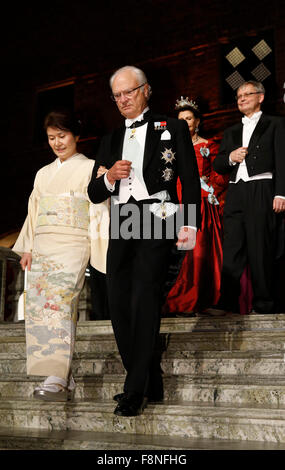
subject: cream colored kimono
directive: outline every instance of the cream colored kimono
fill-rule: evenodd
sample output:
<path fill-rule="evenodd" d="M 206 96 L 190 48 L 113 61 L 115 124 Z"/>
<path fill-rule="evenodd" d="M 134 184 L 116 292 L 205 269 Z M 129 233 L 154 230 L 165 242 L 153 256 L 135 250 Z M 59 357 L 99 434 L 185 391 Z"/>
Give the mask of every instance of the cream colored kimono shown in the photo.
<path fill-rule="evenodd" d="M 76 154 L 62 164 L 58 159 L 38 171 L 35 179 L 34 188 L 29 200 L 28 215 L 13 250 L 21 255 L 26 252 L 32 252 L 32 267 L 27 277 L 26 316 L 25 320 L 27 353 L 27 375 L 52 376 L 68 379 L 73 354 L 76 328 L 78 298 L 84 282 L 85 271 L 88 261 L 99 271 L 106 272 L 106 255 L 108 240 L 109 211 L 107 203 L 91 204 L 87 194 L 87 188 L 95 162 L 80 154 Z"/>

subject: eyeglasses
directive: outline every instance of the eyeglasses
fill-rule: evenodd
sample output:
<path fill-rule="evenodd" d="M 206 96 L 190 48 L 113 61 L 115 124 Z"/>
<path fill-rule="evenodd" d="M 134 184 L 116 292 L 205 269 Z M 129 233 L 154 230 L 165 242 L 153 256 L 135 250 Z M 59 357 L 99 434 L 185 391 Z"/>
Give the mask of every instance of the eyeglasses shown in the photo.
<path fill-rule="evenodd" d="M 146 84 L 146 82 L 137 87 L 130 90 L 123 91 L 119 93 L 116 93 L 111 95 L 111 99 L 116 102 L 120 100 L 122 96 L 124 96 L 128 98 L 132 97 L 132 96 L 136 90 L 137 90 Z"/>
<path fill-rule="evenodd" d="M 240 94 L 242 95 L 237 95 L 236 98 L 237 101 L 243 98 L 243 97 L 247 97 L 251 95 L 263 93 L 261 92 L 247 92 L 249 93 Z"/>

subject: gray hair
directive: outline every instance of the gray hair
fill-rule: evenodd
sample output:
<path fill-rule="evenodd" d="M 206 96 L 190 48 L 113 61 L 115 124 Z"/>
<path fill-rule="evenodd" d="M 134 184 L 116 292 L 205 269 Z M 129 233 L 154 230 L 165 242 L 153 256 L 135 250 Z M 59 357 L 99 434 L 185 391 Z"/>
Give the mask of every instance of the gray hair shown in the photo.
<path fill-rule="evenodd" d="M 114 72 L 110 79 L 110 86 L 112 89 L 112 85 L 115 78 L 118 74 L 125 71 L 129 71 L 133 72 L 136 76 L 138 80 L 138 82 L 144 83 L 147 82 L 147 78 L 144 72 L 140 69 L 134 66 L 130 66 L 129 65 L 122 67 Z"/>
<path fill-rule="evenodd" d="M 243 83 L 238 87 L 237 92 L 243 87 L 247 85 L 251 85 L 254 86 L 255 90 L 260 93 L 265 94 L 265 89 L 262 83 L 254 80 L 250 80 Z"/>
<path fill-rule="evenodd" d="M 111 77 L 110 76 L 110 81 L 109 81 L 111 89 L 112 89 L 113 82 L 116 76 L 122 72 L 129 71 L 133 73 L 136 76 L 138 83 L 142 84 L 147 83 L 148 87 L 147 99 L 149 99 L 151 95 L 152 92 L 151 87 L 148 83 L 147 77 L 143 71 L 135 66 L 128 65 L 123 67 L 122 67 L 115 71 Z M 141 91 L 143 94 L 143 90 L 141 87 Z"/>

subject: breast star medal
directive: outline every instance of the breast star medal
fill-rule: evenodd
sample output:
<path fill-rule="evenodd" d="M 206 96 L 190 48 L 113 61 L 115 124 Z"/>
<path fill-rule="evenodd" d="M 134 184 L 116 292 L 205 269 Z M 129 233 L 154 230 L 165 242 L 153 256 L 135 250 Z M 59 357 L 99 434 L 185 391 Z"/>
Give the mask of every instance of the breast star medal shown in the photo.
<path fill-rule="evenodd" d="M 162 153 L 161 160 L 162 158 L 165 162 L 166 163 L 170 163 L 171 165 L 174 159 L 175 161 L 175 152 L 172 151 L 172 149 L 168 149 L 166 147 L 164 152 L 160 152 Z"/>
<path fill-rule="evenodd" d="M 162 176 L 165 182 L 166 181 L 171 181 L 173 177 L 173 170 L 169 168 L 167 168 L 163 171 Z"/>

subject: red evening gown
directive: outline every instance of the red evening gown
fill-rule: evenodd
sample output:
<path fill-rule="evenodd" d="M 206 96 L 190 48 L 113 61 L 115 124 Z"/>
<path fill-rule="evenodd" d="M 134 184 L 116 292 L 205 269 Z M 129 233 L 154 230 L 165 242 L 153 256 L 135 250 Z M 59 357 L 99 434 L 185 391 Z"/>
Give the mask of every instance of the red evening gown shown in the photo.
<path fill-rule="evenodd" d="M 170 313 L 189 312 L 201 311 L 214 305 L 218 302 L 220 294 L 221 271 L 222 265 L 222 238 L 223 234 L 222 219 L 222 211 L 224 203 L 224 198 L 229 178 L 213 172 L 212 163 L 217 154 L 218 146 L 214 140 L 209 139 L 207 143 L 196 144 L 194 147 L 197 160 L 200 177 L 205 176 L 210 179 L 206 184 L 201 180 L 201 214 L 202 218 L 201 225 L 201 229 L 197 232 L 196 245 L 194 250 L 186 252 L 185 256 L 175 283 L 172 287 L 167 296 L 163 311 L 166 315 Z M 177 185 L 178 197 L 181 202 L 181 184 L 179 179 Z"/>

